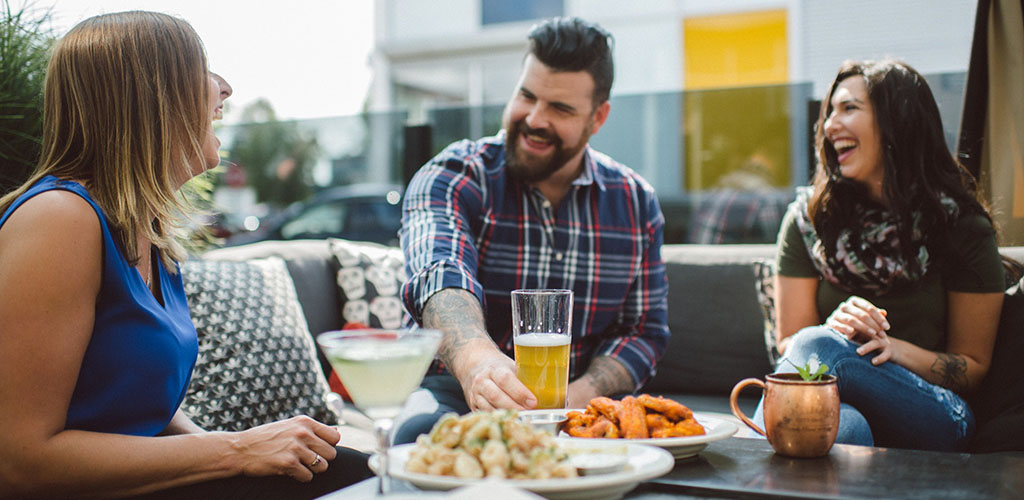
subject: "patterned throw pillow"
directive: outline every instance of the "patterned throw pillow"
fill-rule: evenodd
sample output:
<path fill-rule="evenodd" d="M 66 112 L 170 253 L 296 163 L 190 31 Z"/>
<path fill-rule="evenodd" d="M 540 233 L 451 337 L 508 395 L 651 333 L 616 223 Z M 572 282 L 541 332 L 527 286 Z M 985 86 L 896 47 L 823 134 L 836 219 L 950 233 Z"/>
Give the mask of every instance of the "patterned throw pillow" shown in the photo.
<path fill-rule="evenodd" d="M 337 239 L 328 239 L 329 249 L 333 256 L 337 271 L 336 275 L 343 318 L 346 324 L 360 324 L 372 328 L 394 329 L 402 326 L 403 308 L 399 295 L 402 286 L 406 279 L 403 257 L 400 249 L 371 243 L 349 241 Z"/>
<path fill-rule="evenodd" d="M 330 392 L 317 358 L 314 344 L 296 296 L 294 285 L 283 260 L 277 257 L 237 262 L 204 260 L 189 260 L 180 266 L 192 318 L 199 336 L 199 356 L 183 406 L 184 411 L 200 426 L 210 430 L 237 431 L 302 414 L 328 424 L 336 424 L 339 416 L 326 399 Z"/>
<path fill-rule="evenodd" d="M 774 288 L 775 266 L 773 261 L 759 260 L 753 263 L 755 278 L 755 287 L 759 304 L 762 310 L 764 321 L 764 341 L 769 362 L 774 368 L 777 364 L 780 354 L 777 348 L 776 335 L 776 322 L 774 302 Z"/>

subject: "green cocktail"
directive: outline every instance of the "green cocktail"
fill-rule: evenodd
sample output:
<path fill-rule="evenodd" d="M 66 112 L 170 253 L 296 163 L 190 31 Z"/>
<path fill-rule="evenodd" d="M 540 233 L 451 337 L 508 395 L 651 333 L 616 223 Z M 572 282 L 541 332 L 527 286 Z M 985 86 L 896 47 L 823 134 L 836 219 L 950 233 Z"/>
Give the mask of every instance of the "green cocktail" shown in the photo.
<path fill-rule="evenodd" d="M 324 352 L 356 405 L 372 418 L 392 418 L 397 415 L 408 396 L 418 387 L 436 351 L 437 342 L 428 336 L 418 336 L 404 341 L 372 337 L 352 339 L 338 342 Z"/>
<path fill-rule="evenodd" d="M 441 332 L 434 330 L 348 330 L 324 333 L 316 338 L 318 343 L 357 407 L 374 420 L 380 454 L 380 493 L 386 493 L 389 488 L 387 484 L 388 463 L 387 455 L 393 418 L 398 414 L 409 395 L 418 387 L 436 352 L 441 339 Z"/>

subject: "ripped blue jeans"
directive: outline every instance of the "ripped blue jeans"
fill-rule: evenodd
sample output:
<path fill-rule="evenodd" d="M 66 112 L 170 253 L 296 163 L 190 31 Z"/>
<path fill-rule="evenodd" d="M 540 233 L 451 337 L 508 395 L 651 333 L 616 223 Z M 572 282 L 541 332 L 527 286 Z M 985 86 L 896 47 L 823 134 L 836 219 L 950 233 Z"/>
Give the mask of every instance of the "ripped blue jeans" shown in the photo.
<path fill-rule="evenodd" d="M 975 430 L 975 417 L 967 403 L 954 392 L 928 382 L 916 374 L 890 361 L 878 366 L 871 364 L 874 352 L 861 356 L 855 352 L 859 344 L 850 341 L 843 335 L 827 327 L 819 326 L 804 328 L 794 336 L 775 373 L 796 372 L 787 360 L 801 367 L 813 356 L 830 367 L 829 372 L 838 376 L 838 388 L 841 402 L 840 427 L 836 443 L 945 451 L 963 450 Z M 760 403 L 754 420 L 763 426 L 762 407 Z"/>

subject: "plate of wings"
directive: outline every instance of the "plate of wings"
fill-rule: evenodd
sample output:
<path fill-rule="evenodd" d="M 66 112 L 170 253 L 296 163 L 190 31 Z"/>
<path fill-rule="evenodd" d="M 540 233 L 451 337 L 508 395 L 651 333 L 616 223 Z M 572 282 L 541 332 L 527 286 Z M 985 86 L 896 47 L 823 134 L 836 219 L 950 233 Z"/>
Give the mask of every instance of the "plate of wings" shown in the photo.
<path fill-rule="evenodd" d="M 711 442 L 732 437 L 739 429 L 734 422 L 713 416 L 694 412 L 680 403 L 670 399 L 642 394 L 636 397 L 628 396 L 618 401 L 605 397 L 594 398 L 588 404 L 586 409 L 554 410 L 565 414 L 567 419 L 560 429 L 561 436 L 599 440 L 618 440 L 627 439 L 631 442 L 656 446 L 667 450 L 677 459 L 695 456 Z"/>

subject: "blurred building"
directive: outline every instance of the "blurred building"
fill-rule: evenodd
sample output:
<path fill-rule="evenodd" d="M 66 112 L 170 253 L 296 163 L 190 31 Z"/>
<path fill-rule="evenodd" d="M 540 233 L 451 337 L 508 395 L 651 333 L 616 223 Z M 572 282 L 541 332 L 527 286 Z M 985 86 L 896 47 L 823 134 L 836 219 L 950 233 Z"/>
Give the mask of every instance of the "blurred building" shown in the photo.
<path fill-rule="evenodd" d="M 616 74 L 613 95 L 638 94 L 720 87 L 812 82 L 814 95 L 821 96 L 842 60 L 850 58 L 876 58 L 889 55 L 904 59 L 923 73 L 965 72 L 968 63 L 976 4 L 974 0 L 648 0 L 629 2 L 608 0 L 375 0 L 375 49 L 373 55 L 374 83 L 371 94 L 371 110 L 405 109 L 413 120 L 426 108 L 453 104 L 478 106 L 506 101 L 516 81 L 529 27 L 539 19 L 556 15 L 577 16 L 599 23 L 615 36 Z"/>
<path fill-rule="evenodd" d="M 768 183 L 786 186 L 806 176 L 807 136 L 819 100 L 843 59 L 892 56 L 903 59 L 933 79 L 951 140 L 955 138 L 965 73 L 970 52 L 976 1 L 964 0 L 648 0 L 625 3 L 615 0 L 375 0 L 375 49 L 372 56 L 374 76 L 369 109 L 406 111 L 408 124 L 435 123 L 435 147 L 452 137 L 478 137 L 494 133 L 500 125 L 500 108 L 513 91 L 526 47 L 525 35 L 536 20 L 556 15 L 578 16 L 601 24 L 615 36 L 616 80 L 612 90 L 613 110 L 608 127 L 595 137 L 595 144 L 615 151 L 615 133 L 646 128 L 645 141 L 631 144 L 635 151 L 622 158 L 640 172 L 680 193 L 712 187 L 723 177 L 751 161 L 768 162 Z M 705 165 L 740 142 L 754 147 L 726 168 Z M 445 122 L 461 125 L 459 132 L 445 133 Z M 679 109 L 677 116 L 665 117 L 664 109 Z"/>
<path fill-rule="evenodd" d="M 429 127 L 430 151 L 436 152 L 454 140 L 489 135 L 499 131 L 502 107 L 515 88 L 526 47 L 526 34 L 536 21 L 553 16 L 578 16 L 602 25 L 614 35 L 615 78 L 610 119 L 590 143 L 636 170 L 655 185 L 669 218 L 666 239 L 705 242 L 733 242 L 724 234 L 760 226 L 767 227 L 756 240 L 773 240 L 772 220 L 765 221 L 764 213 L 781 213 L 795 186 L 805 184 L 813 168 L 813 130 L 822 98 L 843 59 L 901 58 L 925 74 L 938 100 L 950 148 L 955 147 L 977 5 L 973 0 L 652 0 L 625 2 L 616 0 L 375 0 L 375 48 L 371 57 L 374 79 L 369 98 L 369 110 L 405 112 L 406 124 Z"/>

